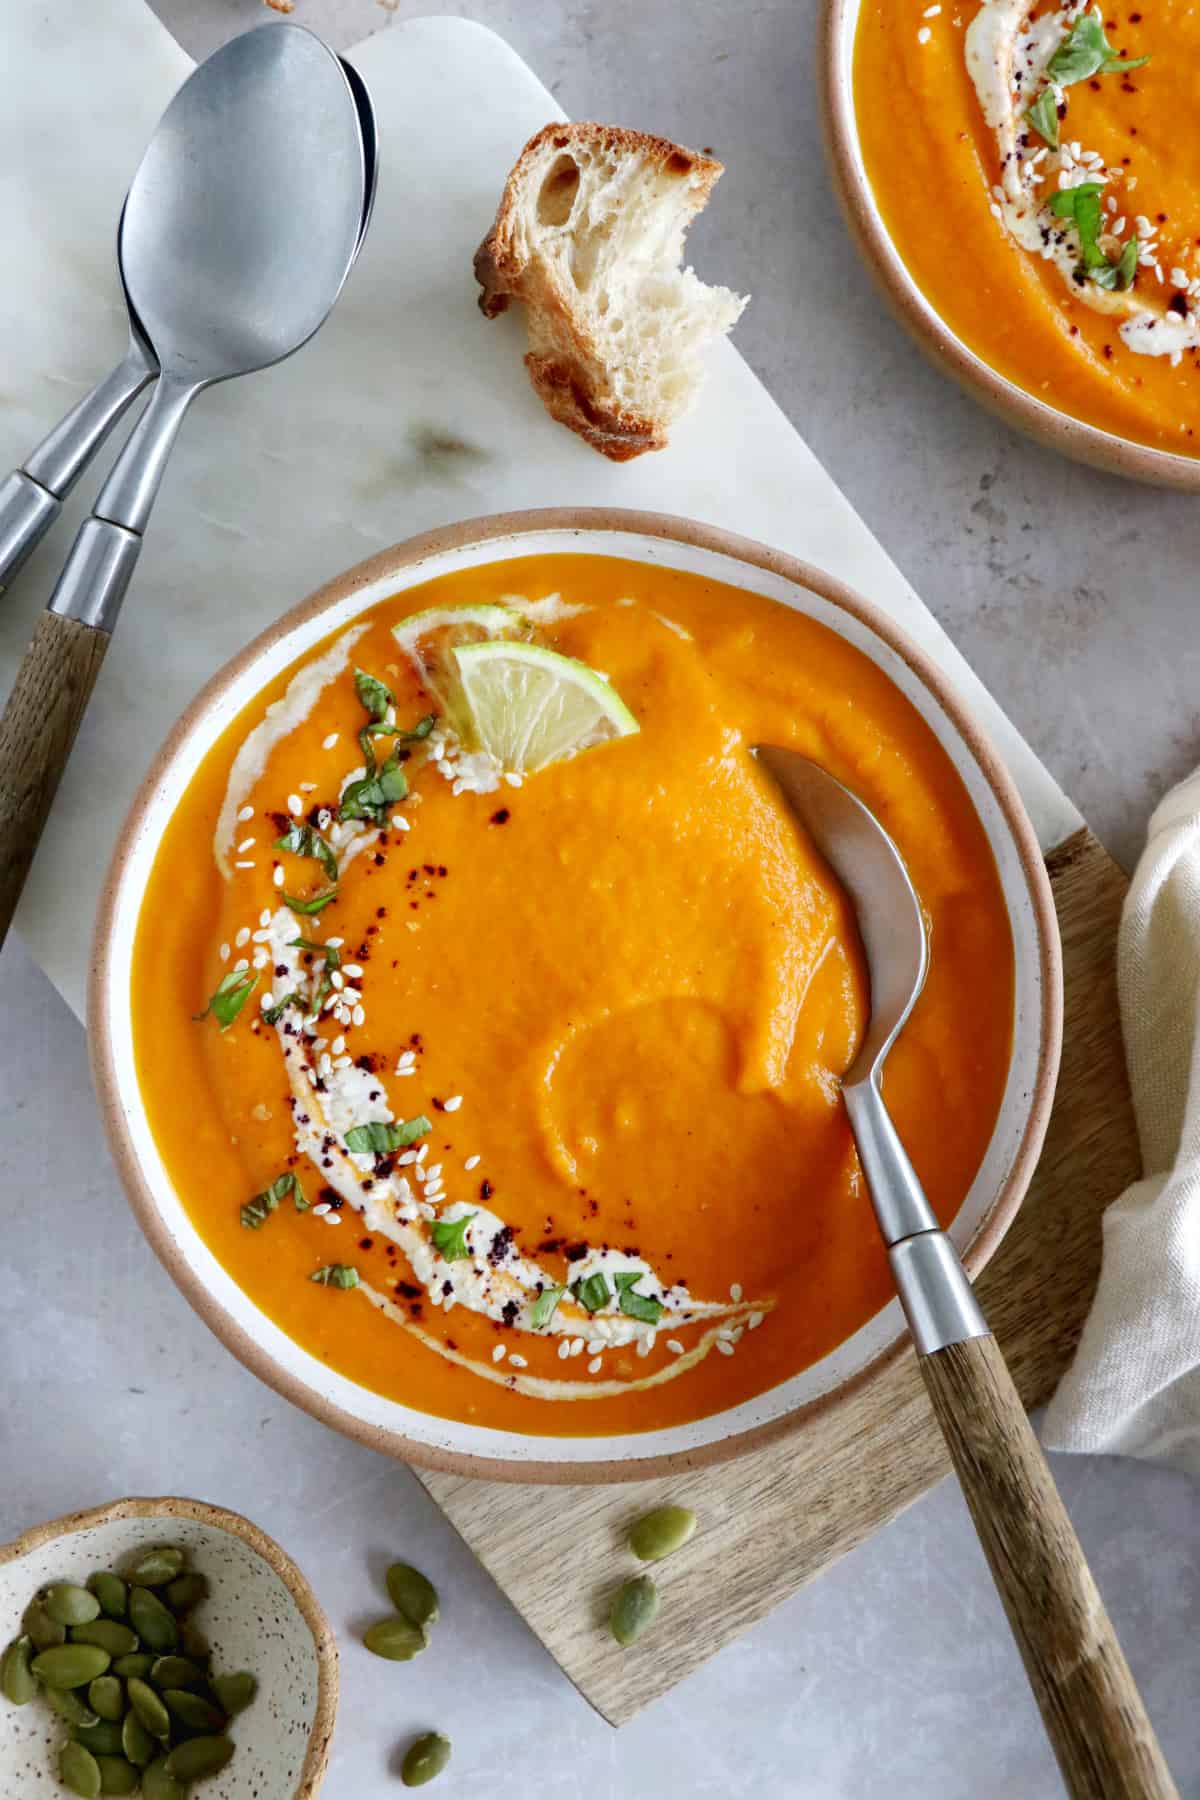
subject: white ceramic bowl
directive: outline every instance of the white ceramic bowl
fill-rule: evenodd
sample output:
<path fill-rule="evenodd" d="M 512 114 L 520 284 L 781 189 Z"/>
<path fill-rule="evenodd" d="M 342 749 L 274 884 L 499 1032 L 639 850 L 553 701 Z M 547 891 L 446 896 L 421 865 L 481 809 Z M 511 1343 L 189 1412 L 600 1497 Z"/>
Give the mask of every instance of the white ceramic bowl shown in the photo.
<path fill-rule="evenodd" d="M 383 553 L 330 584 L 275 625 L 213 679 L 181 720 L 148 774 L 119 842 L 98 920 L 89 1009 L 94 1072 L 110 1139 L 131 1201 L 154 1248 L 192 1303 L 228 1346 L 269 1383 L 319 1417 L 375 1447 L 425 1465 L 497 1478 L 537 1481 L 639 1479 L 731 1455 L 780 1433 L 858 1385 L 904 1347 L 906 1333 L 895 1301 L 821 1361 L 753 1400 L 692 1423 L 624 1437 L 533 1437 L 447 1421 L 371 1392 L 325 1366 L 263 1316 L 205 1246 L 172 1187 L 142 1110 L 135 1074 L 129 999 L 132 950 L 142 894 L 164 826 L 206 752 L 243 706 L 300 653 L 384 597 L 458 568 L 544 552 L 606 554 L 700 573 L 778 600 L 826 624 L 886 671 L 935 732 L 970 792 L 995 856 L 1011 920 L 1016 968 L 1013 1053 L 999 1123 L 951 1232 L 973 1274 L 983 1266 L 1011 1219 L 1033 1169 L 1049 1113 L 1061 1034 L 1061 986 L 1057 932 L 1048 881 L 1033 831 L 1007 775 L 933 664 L 880 613 L 833 580 L 787 556 L 723 532 L 659 515 L 582 509 L 501 516 L 440 530 Z"/>
<path fill-rule="evenodd" d="M 132 1499 L 64 1517 L 34 1528 L 0 1549 L 0 1646 L 17 1635 L 24 1608 L 38 1587 L 55 1580 L 83 1581 L 94 1569 L 115 1567 L 136 1552 L 155 1543 L 172 1542 L 188 1549 L 193 1567 L 207 1576 L 212 1590 L 197 1620 L 213 1642 L 219 1671 L 252 1670 L 259 1680 L 258 1697 L 231 1727 L 238 1751 L 224 1773 L 203 1783 L 204 1800 L 307 1800 L 319 1791 L 326 1766 L 337 1701 L 338 1657 L 332 1630 L 306 1580 L 276 1544 L 248 1520 L 222 1509 L 188 1499 Z M 0 1800 L 63 1800 L 56 1772 L 58 1750 L 68 1734 L 65 1724 L 37 1699 L 18 1709 L 0 1698 Z"/>

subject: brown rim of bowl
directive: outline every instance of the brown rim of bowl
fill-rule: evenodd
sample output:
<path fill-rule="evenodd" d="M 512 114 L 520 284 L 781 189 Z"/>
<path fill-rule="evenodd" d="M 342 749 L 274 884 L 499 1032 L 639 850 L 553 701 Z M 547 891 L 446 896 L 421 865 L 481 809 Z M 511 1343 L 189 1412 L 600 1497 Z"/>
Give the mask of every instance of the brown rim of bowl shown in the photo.
<path fill-rule="evenodd" d="M 1200 460 L 1143 444 L 1089 424 L 1042 401 L 994 369 L 955 335 L 912 277 L 884 223 L 856 149 L 857 135 L 852 91 L 839 78 L 843 40 L 854 35 L 863 0 L 824 0 L 819 26 L 818 63 L 823 131 L 836 193 L 853 238 L 896 317 L 928 356 L 988 409 L 1053 451 L 1113 474 L 1191 493 L 1200 489 Z"/>
<path fill-rule="evenodd" d="M 246 1517 L 213 1504 L 179 1497 L 147 1498 L 131 1497 L 64 1516 L 30 1528 L 0 1548 L 1 1566 L 55 1541 L 118 1520 L 155 1517 L 189 1519 L 240 1538 L 271 1567 L 292 1595 L 313 1640 L 319 1666 L 316 1705 L 305 1757 L 291 1800 L 309 1800 L 319 1792 L 327 1769 L 339 1691 L 338 1653 L 334 1632 L 306 1577 L 276 1542 Z"/>
<path fill-rule="evenodd" d="M 775 1419 L 695 1449 L 585 1463 L 501 1459 L 422 1444 L 395 1430 L 367 1425 L 286 1371 L 220 1307 L 174 1245 L 143 1176 L 125 1126 L 112 1053 L 108 999 L 112 920 L 123 868 L 166 765 L 227 685 L 278 638 L 357 590 L 424 559 L 471 544 L 497 542 L 538 531 L 622 533 L 674 541 L 730 557 L 804 587 L 864 624 L 910 668 L 953 722 L 990 787 L 1013 839 L 1032 902 L 1038 938 L 1042 1001 L 1038 1066 L 1021 1143 L 990 1211 L 963 1257 L 972 1278 L 984 1267 L 1013 1219 L 1036 1163 L 1052 1105 L 1062 1029 L 1061 957 L 1054 902 L 1040 847 L 1015 787 L 999 758 L 931 659 L 881 611 L 840 582 L 787 554 L 722 529 L 663 514 L 611 508 L 556 508 L 492 515 L 434 529 L 377 554 L 322 587 L 267 628 L 207 683 L 179 720 L 153 761 L 118 838 L 97 914 L 88 1001 L 90 1055 L 101 1113 L 123 1186 L 152 1248 L 201 1318 L 240 1360 L 274 1390 L 353 1439 L 417 1466 L 464 1476 L 523 1483 L 582 1484 L 650 1479 L 712 1465 L 771 1442 L 851 1397 L 909 1349 L 906 1331 L 839 1387 Z"/>

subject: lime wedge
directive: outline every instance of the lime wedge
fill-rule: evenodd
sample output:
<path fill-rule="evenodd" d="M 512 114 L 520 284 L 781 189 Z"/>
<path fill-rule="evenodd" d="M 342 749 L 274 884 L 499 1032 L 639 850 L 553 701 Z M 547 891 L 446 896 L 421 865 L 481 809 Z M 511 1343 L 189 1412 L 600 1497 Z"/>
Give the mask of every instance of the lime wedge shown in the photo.
<path fill-rule="evenodd" d="M 496 639 L 460 644 L 449 653 L 458 670 L 468 743 L 492 754 L 507 773 L 531 773 L 588 748 L 639 732 L 639 723 L 608 682 L 587 665 L 533 643 Z"/>
<path fill-rule="evenodd" d="M 398 645 L 414 665 L 424 688 L 438 701 L 449 723 L 459 736 L 466 738 L 469 722 L 463 702 L 458 671 L 451 653 L 456 647 L 477 642 L 528 639 L 532 634 L 532 626 L 517 609 L 496 603 L 425 609 L 401 621 L 392 631 Z"/>

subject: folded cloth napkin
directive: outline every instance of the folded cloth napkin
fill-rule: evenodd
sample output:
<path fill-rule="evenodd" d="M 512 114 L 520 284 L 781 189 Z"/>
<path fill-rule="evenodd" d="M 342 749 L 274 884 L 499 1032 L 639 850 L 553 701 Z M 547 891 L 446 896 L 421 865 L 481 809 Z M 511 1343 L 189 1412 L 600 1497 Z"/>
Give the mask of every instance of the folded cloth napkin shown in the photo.
<path fill-rule="evenodd" d="M 1117 949 L 1120 1011 L 1145 1175 L 1108 1208 L 1103 1220 L 1103 1262 L 1098 1288 L 1076 1355 L 1047 1410 L 1043 1436 L 1048 1448 L 1132 1455 L 1172 1462 L 1200 1475 L 1200 769 L 1168 794 L 1151 817 L 1147 844 L 1127 896 Z"/>

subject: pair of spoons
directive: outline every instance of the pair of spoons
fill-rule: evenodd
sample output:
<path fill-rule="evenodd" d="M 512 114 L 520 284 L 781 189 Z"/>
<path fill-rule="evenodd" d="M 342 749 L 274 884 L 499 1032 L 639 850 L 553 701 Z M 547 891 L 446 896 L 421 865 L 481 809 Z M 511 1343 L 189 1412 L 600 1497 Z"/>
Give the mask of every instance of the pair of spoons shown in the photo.
<path fill-rule="evenodd" d="M 196 69 L 168 106 L 130 187 L 118 230 L 118 260 L 130 317 L 129 348 L 120 365 L 85 398 L 0 488 L 0 589 L 49 527 L 84 468 L 139 393 L 153 381 L 154 393 L 84 522 L 15 680 L 0 726 L 0 943 L 6 934 L 134 569 L 170 451 L 193 399 L 208 386 L 273 365 L 299 349 L 326 320 L 354 264 L 370 220 L 376 184 L 377 134 L 371 98 L 357 73 L 303 28 L 280 23 L 257 28 L 231 41 Z"/>

